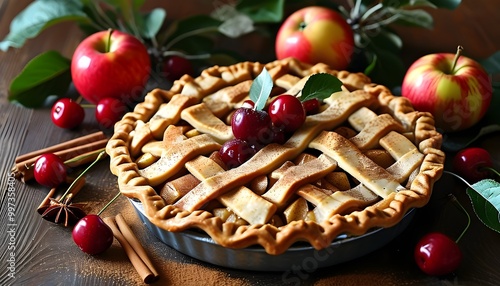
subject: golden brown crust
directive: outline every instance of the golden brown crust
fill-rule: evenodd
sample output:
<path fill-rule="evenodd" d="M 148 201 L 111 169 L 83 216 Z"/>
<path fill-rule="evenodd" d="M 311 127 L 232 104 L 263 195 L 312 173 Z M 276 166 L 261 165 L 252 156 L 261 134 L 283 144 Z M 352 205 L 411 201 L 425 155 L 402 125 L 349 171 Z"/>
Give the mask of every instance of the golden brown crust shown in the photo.
<path fill-rule="evenodd" d="M 360 235 L 376 227 L 389 227 L 397 224 L 411 208 L 421 207 L 427 203 L 431 195 L 433 185 L 443 172 L 444 154 L 440 149 L 442 137 L 435 129 L 433 117 L 427 113 L 414 111 L 409 102 L 403 98 L 393 96 L 386 87 L 371 83 L 369 78 L 362 74 L 355 74 L 344 71 L 335 71 L 322 64 L 311 66 L 292 59 L 286 59 L 265 64 L 246 62 L 227 67 L 213 67 L 206 69 L 197 79 L 186 76 L 175 82 L 169 91 L 154 90 L 148 94 L 143 102 L 138 104 L 133 112 L 126 114 L 122 120 L 115 125 L 115 132 L 108 144 L 106 149 L 111 158 L 110 169 L 118 178 L 118 184 L 122 193 L 128 197 L 142 202 L 146 216 L 155 225 L 168 231 L 181 231 L 191 228 L 201 229 L 213 238 L 215 242 L 225 247 L 242 248 L 254 245 L 260 245 L 270 254 L 281 254 L 297 241 L 307 241 L 317 249 L 327 247 L 339 234 Z M 394 191 L 374 204 L 362 209 L 345 214 L 336 213 L 321 223 L 305 220 L 293 221 L 280 227 L 270 224 L 241 225 L 233 222 L 224 222 L 221 218 L 201 209 L 192 211 L 184 210 L 174 204 L 166 204 L 164 200 L 141 174 L 134 160 L 145 140 L 161 140 L 160 136 L 170 124 L 176 124 L 179 118 L 170 118 L 160 111 L 164 103 L 178 99 L 182 108 L 195 103 L 226 86 L 234 85 L 255 78 L 265 66 L 275 80 L 286 74 L 292 74 L 298 77 L 304 77 L 314 73 L 327 72 L 337 76 L 349 91 L 362 90 L 374 99 L 374 103 L 365 103 L 379 113 L 390 113 L 399 123 L 389 123 L 387 129 L 400 131 L 408 137 L 423 155 L 423 160 L 419 168 L 411 176 L 411 182 L 398 192 Z M 144 137 L 134 139 L 135 135 Z"/>

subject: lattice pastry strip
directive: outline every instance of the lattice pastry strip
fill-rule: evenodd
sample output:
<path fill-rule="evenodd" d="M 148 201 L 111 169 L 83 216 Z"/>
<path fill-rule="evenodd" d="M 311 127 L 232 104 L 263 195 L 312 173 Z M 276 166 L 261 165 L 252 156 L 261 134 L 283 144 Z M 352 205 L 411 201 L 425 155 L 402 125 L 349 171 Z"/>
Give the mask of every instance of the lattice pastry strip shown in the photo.
<path fill-rule="evenodd" d="M 386 87 L 372 83 L 366 75 L 332 70 L 324 64 L 310 66 L 291 58 L 266 64 L 245 62 L 225 67 L 216 66 L 204 70 L 199 77 L 182 76 L 168 91 L 154 90 L 115 126 L 115 131 L 106 149 L 111 158 L 110 165 L 112 173 L 117 175 L 121 192 L 127 196 L 142 201 L 146 217 L 155 225 L 169 231 L 179 231 L 194 228 L 204 231 L 216 242 L 225 247 L 240 248 L 258 244 L 271 254 L 281 254 L 297 241 L 306 241 L 318 249 L 326 247 L 340 234 L 360 235 L 376 227 L 388 227 L 398 223 L 409 209 L 422 206 L 428 201 L 434 183 L 443 171 L 444 153 L 439 150 L 442 138 L 433 125 L 433 119 L 429 114 L 415 111 L 406 99 L 393 96 Z M 227 170 L 215 155 L 224 141 L 231 137 L 229 121 L 232 112 L 246 99 L 252 82 L 265 66 L 268 70 L 275 85 L 272 96 L 283 92 L 299 95 L 309 75 L 316 73 L 331 73 L 343 82 L 343 91 L 335 93 L 324 100 L 319 113 L 307 116 L 305 123 L 283 145 L 268 144 L 242 166 Z"/>

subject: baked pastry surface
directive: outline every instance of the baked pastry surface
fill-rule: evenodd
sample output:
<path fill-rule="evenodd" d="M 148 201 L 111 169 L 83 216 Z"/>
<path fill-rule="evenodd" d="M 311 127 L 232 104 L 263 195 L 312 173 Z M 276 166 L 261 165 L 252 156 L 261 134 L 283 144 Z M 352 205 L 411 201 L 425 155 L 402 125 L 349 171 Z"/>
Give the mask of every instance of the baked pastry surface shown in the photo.
<path fill-rule="evenodd" d="M 442 135 L 435 130 L 433 117 L 428 113 L 415 111 L 407 99 L 392 95 L 388 88 L 373 83 L 363 74 L 331 70 L 327 65 L 319 64 L 312 66 L 293 59 L 286 59 L 266 64 L 247 62 L 225 67 L 217 66 L 206 69 L 196 78 L 185 76 L 175 82 L 170 90 L 154 89 L 129 113 L 115 125 L 115 131 L 106 148 L 110 158 L 110 169 L 118 178 L 119 190 L 127 197 L 138 200 L 143 204 L 145 214 L 152 223 L 165 230 L 176 232 L 195 228 L 207 233 L 216 243 L 228 248 L 242 248 L 260 244 L 268 254 L 281 254 L 296 242 L 305 241 L 317 249 L 325 248 L 340 234 L 361 235 L 376 227 L 389 227 L 397 224 L 411 208 L 424 206 L 430 198 L 433 185 L 441 177 L 445 156 L 441 149 Z M 228 169 L 217 154 L 222 144 L 233 137 L 229 122 L 232 113 L 247 99 L 251 84 L 264 67 L 269 71 L 274 83 L 272 97 L 283 93 L 298 94 L 309 76 L 318 73 L 330 73 L 342 81 L 343 89 L 324 100 L 319 113 L 307 116 L 306 121 L 284 144 L 273 143 L 265 146 L 248 161 L 239 167 Z"/>

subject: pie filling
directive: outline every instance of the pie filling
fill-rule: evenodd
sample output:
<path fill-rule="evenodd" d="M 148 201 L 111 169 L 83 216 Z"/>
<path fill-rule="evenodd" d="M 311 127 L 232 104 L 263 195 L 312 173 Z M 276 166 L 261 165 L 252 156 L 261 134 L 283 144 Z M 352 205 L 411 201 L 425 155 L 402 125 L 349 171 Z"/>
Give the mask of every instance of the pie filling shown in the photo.
<path fill-rule="evenodd" d="M 415 111 L 405 98 L 395 96 L 384 86 L 371 83 L 365 75 L 333 70 L 322 64 L 311 66 L 291 58 L 266 64 L 247 62 L 225 67 L 216 66 L 205 70 L 196 79 L 186 76 L 175 82 L 170 90 L 155 89 L 146 96 L 144 101 L 115 125 L 115 132 L 107 146 L 112 174 L 116 174 L 121 192 L 128 197 L 142 201 L 146 217 L 155 225 L 165 230 L 177 232 L 193 228 L 205 231 L 217 244 L 236 249 L 260 244 L 269 254 L 283 254 L 294 242 L 305 241 L 317 249 L 327 247 L 339 234 L 360 235 L 375 227 L 389 227 L 398 223 L 409 209 L 425 205 L 430 197 L 433 185 L 443 172 L 444 153 L 440 150 L 442 137 L 435 129 L 433 117 L 427 113 Z M 233 138 L 230 122 L 231 114 L 247 100 L 252 82 L 265 66 L 275 83 L 271 97 L 284 93 L 299 94 L 309 76 L 316 73 L 330 73 L 343 81 L 343 90 L 335 93 L 323 101 L 318 113 L 307 116 L 305 123 L 283 144 L 272 143 L 265 146 L 243 164 L 232 169 L 225 166 L 218 153 L 223 143 Z"/>

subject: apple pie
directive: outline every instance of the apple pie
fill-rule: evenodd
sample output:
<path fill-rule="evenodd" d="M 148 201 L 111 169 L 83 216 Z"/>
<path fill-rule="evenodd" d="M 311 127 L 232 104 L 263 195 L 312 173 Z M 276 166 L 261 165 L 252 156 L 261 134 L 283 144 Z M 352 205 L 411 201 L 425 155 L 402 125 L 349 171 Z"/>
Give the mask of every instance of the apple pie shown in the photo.
<path fill-rule="evenodd" d="M 260 244 L 268 254 L 281 254 L 295 243 L 305 242 L 317 249 L 327 248 L 338 235 L 358 236 L 376 228 L 386 228 L 397 224 L 410 209 L 424 206 L 430 198 L 434 184 L 442 174 L 445 155 L 441 150 L 442 136 L 436 131 L 433 118 L 429 113 L 415 111 L 407 99 L 394 95 L 384 86 L 372 83 L 365 74 L 334 70 L 323 64 L 309 65 L 290 58 L 265 64 L 254 62 L 244 62 L 229 66 L 216 66 L 208 68 L 195 78 L 186 75 L 174 82 L 170 90 L 154 89 L 147 94 L 145 99 L 115 125 L 115 131 L 106 148 L 110 158 L 110 169 L 117 177 L 120 191 L 128 198 L 142 202 L 145 216 L 157 227 L 173 232 L 195 229 L 206 233 L 218 244 L 228 248 L 243 248 Z M 264 68 L 268 70 L 273 82 L 270 98 L 284 93 L 298 95 L 309 76 L 319 73 L 328 73 L 342 81 L 342 90 L 321 101 L 319 112 L 307 116 L 303 125 L 282 144 L 272 143 L 265 145 L 247 161 L 235 168 L 228 168 L 218 155 L 221 145 L 232 138 L 231 115 L 247 101 L 252 83 Z"/>

